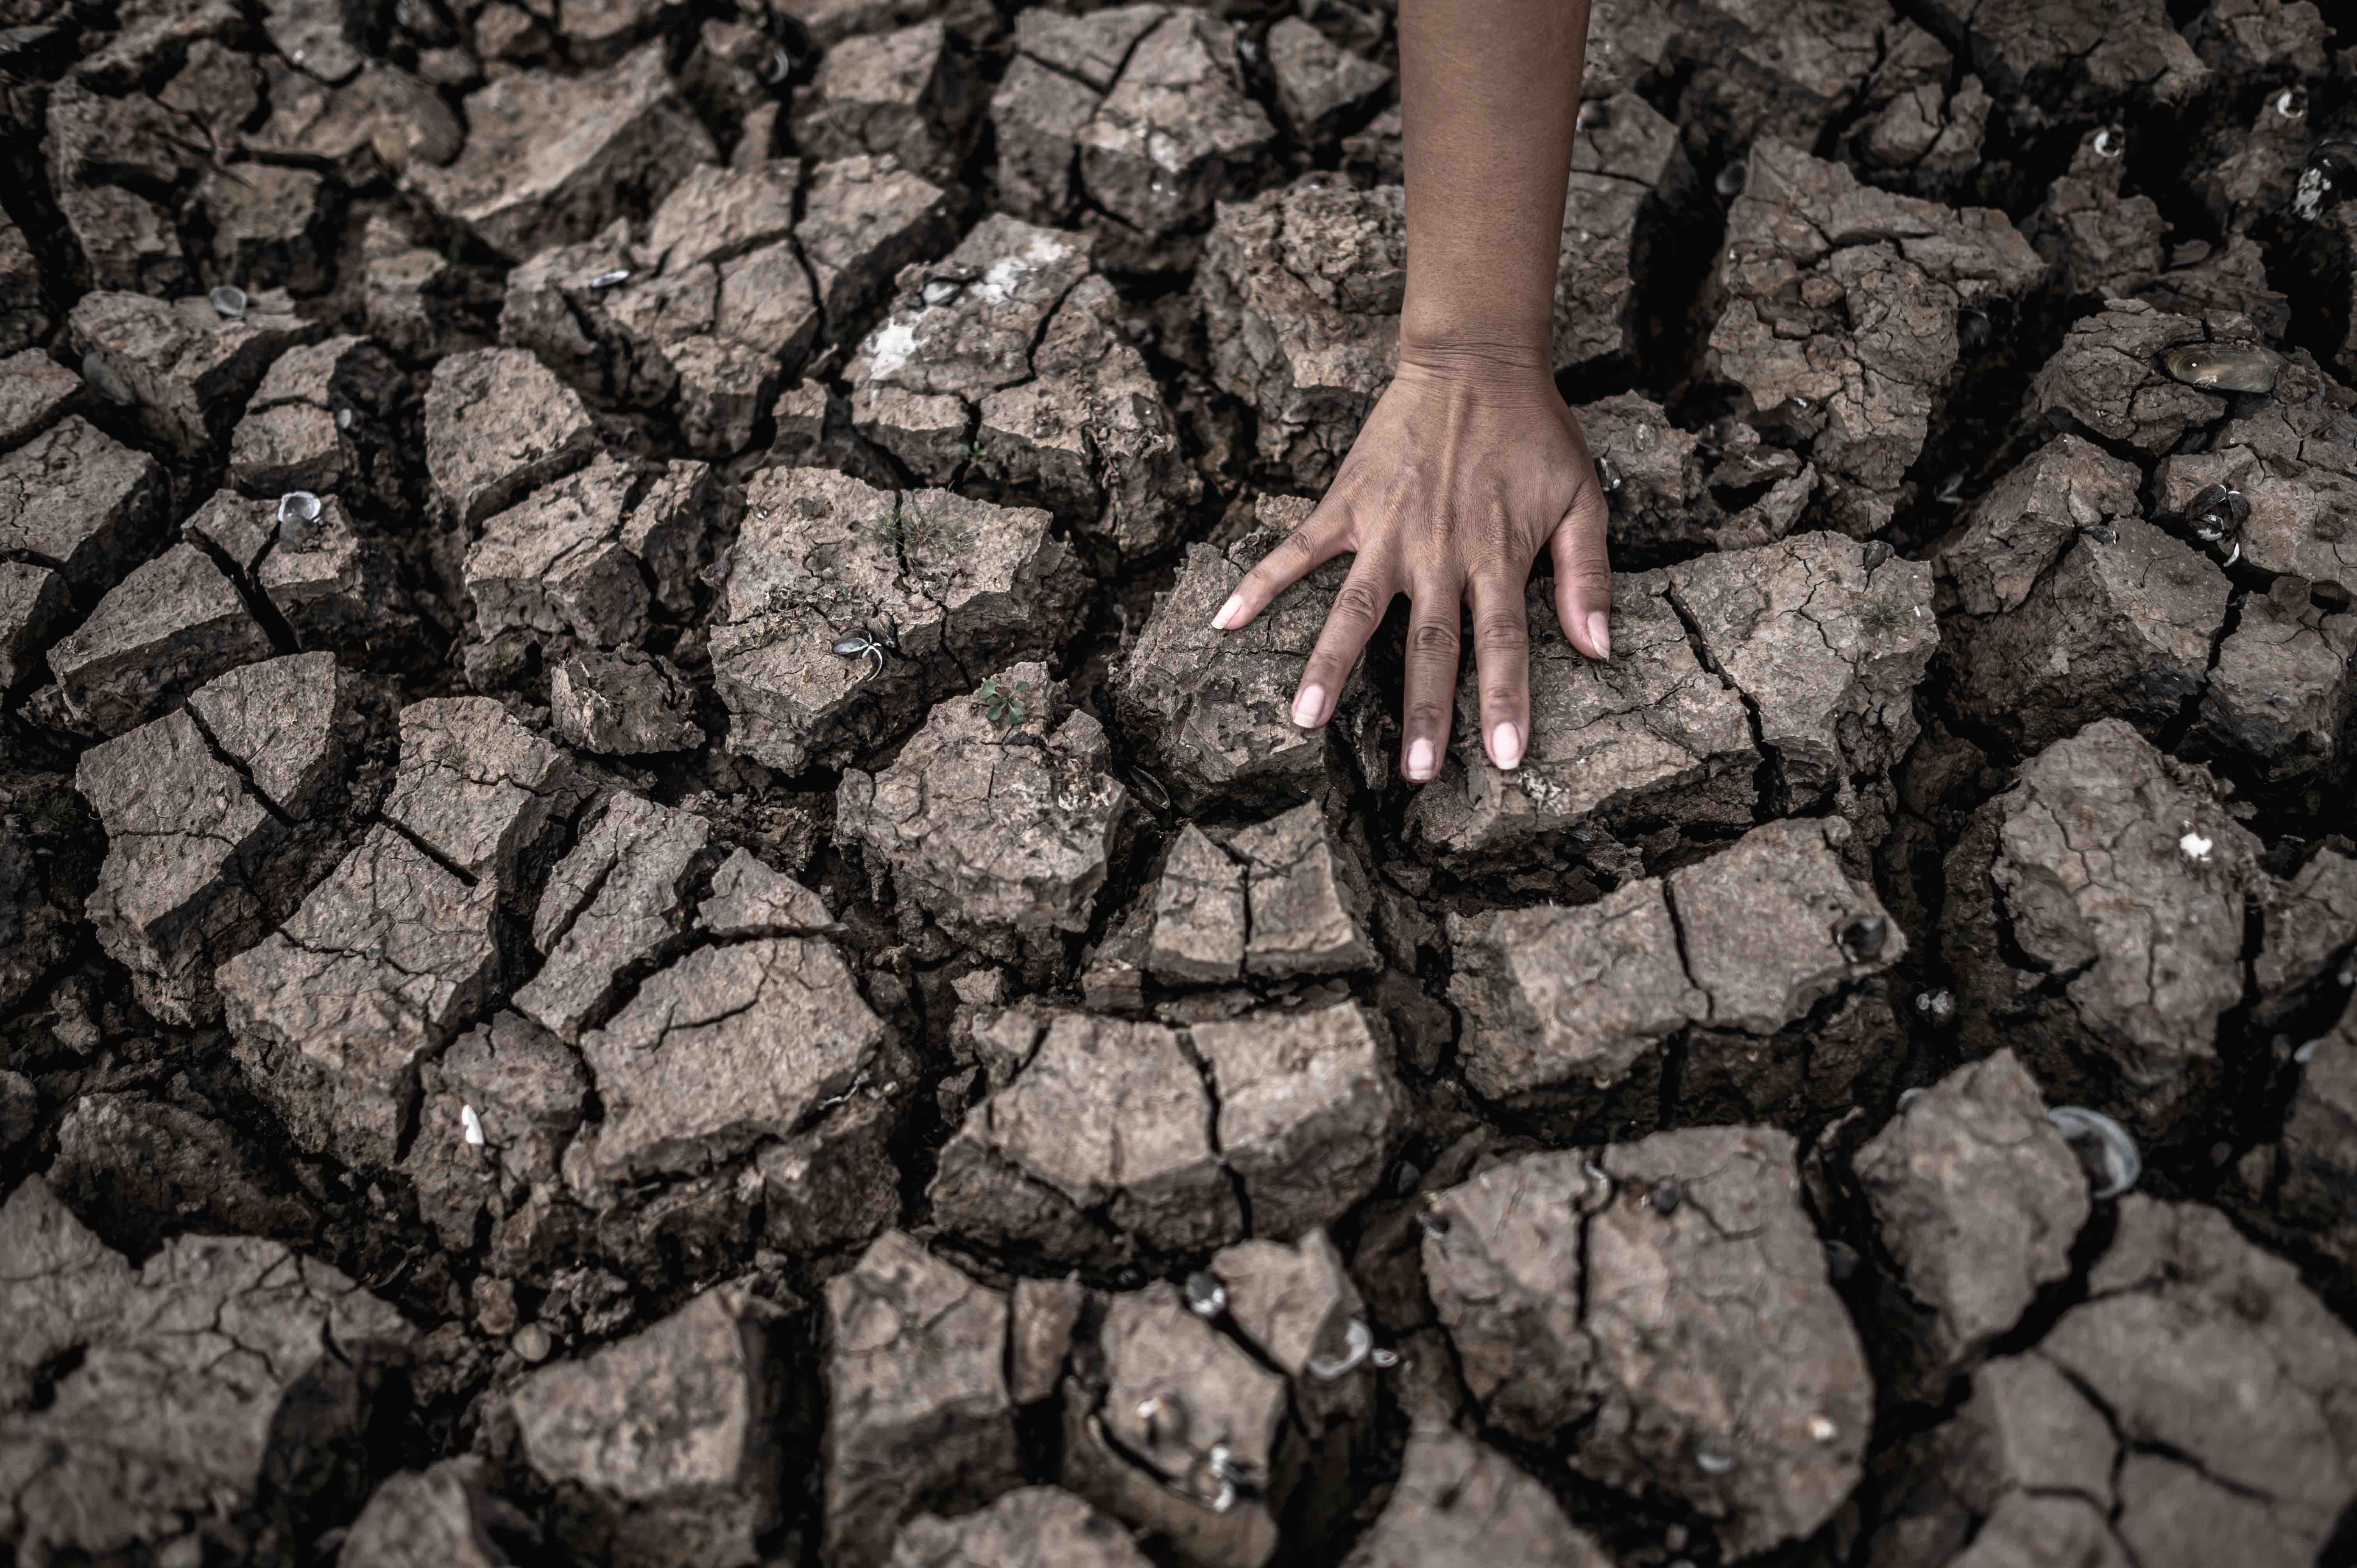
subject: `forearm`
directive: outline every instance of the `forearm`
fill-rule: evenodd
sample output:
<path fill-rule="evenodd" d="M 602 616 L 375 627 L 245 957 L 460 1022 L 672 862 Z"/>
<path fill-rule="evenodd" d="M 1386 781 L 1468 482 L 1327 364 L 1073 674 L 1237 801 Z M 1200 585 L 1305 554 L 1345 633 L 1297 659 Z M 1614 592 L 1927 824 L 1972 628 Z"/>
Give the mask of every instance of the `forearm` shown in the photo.
<path fill-rule="evenodd" d="M 1589 9 L 1587 0 L 1400 0 L 1399 28 L 1408 231 L 1407 279 L 1401 325 L 1403 358 L 1437 361 L 1474 356 L 1551 372 L 1553 301 Z"/>

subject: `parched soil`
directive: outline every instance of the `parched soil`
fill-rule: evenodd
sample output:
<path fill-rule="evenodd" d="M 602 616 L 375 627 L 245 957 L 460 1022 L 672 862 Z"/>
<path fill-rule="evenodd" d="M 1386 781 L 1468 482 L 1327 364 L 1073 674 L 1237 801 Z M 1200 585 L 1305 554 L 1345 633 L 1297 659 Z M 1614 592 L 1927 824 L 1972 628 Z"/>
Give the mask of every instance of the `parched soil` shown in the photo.
<path fill-rule="evenodd" d="M 1596 0 L 1553 343 L 1612 511 L 1614 659 L 1573 653 L 1534 582 L 1530 754 L 1501 772 L 1466 722 L 1436 783 L 1399 780 L 1395 622 L 1313 735 L 1286 710 L 1344 568 L 1323 567 L 1234 636 L 1210 617 L 1329 482 L 1394 367 L 1406 253 L 1394 16 L 1386 0 L 1026 10 L 982 0 L 4 0 L 0 50 L 0 1563 L 34 1568 L 2339 1568 L 2357 1549 L 2357 30 L 2312 0 Z"/>

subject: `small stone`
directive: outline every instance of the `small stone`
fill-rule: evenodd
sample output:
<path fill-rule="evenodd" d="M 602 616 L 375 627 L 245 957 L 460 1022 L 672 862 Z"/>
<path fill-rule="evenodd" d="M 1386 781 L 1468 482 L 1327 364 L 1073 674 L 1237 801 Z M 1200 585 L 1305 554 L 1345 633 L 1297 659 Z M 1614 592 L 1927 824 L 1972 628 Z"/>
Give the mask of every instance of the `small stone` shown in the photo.
<path fill-rule="evenodd" d="M 242 318 L 246 311 L 248 301 L 244 291 L 233 285 L 222 285 L 212 289 L 208 297 L 214 311 L 224 319 L 232 320 Z"/>

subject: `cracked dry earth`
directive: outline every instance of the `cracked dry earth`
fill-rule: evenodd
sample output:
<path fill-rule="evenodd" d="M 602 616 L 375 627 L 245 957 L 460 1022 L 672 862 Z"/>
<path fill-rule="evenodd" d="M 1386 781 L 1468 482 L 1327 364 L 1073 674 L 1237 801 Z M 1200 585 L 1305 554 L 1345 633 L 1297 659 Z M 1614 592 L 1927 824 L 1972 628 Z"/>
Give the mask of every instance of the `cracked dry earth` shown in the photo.
<path fill-rule="evenodd" d="M 1393 365 L 1405 250 L 1394 20 L 1388 0 L 1053 9 L 968 0 L 0 0 L 0 1563 L 34 1568 L 2334 1568 L 2357 1559 L 2357 31 L 2314 0 L 1598 0 L 1562 244 L 1556 368 L 1597 451 L 1618 570 L 1610 664 L 1571 654 L 1534 584 L 1534 737 L 1511 774 L 1464 743 L 1421 792 L 1397 781 L 1395 628 L 1310 736 L 1286 711 L 1343 567 L 1323 568 L 1232 638 L 1209 617 L 1328 481 Z"/>

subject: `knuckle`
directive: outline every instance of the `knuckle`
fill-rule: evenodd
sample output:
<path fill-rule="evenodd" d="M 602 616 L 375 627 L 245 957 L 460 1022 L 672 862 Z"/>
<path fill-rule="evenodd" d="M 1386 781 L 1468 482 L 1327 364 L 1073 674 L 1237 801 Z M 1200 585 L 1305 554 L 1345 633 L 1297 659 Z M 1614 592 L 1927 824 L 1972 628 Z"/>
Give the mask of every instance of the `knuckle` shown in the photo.
<path fill-rule="evenodd" d="M 1411 639 L 1412 649 L 1415 653 L 1430 656 L 1454 656 L 1459 650 L 1459 637 L 1458 628 L 1452 624 L 1437 620 L 1422 622 L 1414 628 Z"/>
<path fill-rule="evenodd" d="M 1372 587 L 1356 579 L 1346 582 L 1337 590 L 1330 618 L 1347 623 L 1370 624 L 1381 618 L 1382 607 Z"/>
<path fill-rule="evenodd" d="M 1404 715 L 1405 725 L 1411 731 L 1436 729 L 1453 717 L 1453 710 L 1448 704 L 1426 701 L 1412 703 L 1406 705 Z"/>
<path fill-rule="evenodd" d="M 1531 639 L 1525 621 L 1519 616 L 1492 615 L 1482 618 L 1476 629 L 1476 644 L 1478 649 L 1487 654 L 1510 654 L 1527 651 Z"/>
<path fill-rule="evenodd" d="M 1591 594 L 1601 595 L 1609 594 L 1612 581 L 1612 574 L 1608 564 L 1598 560 L 1577 560 L 1558 571 L 1558 577 L 1566 584 Z"/>

